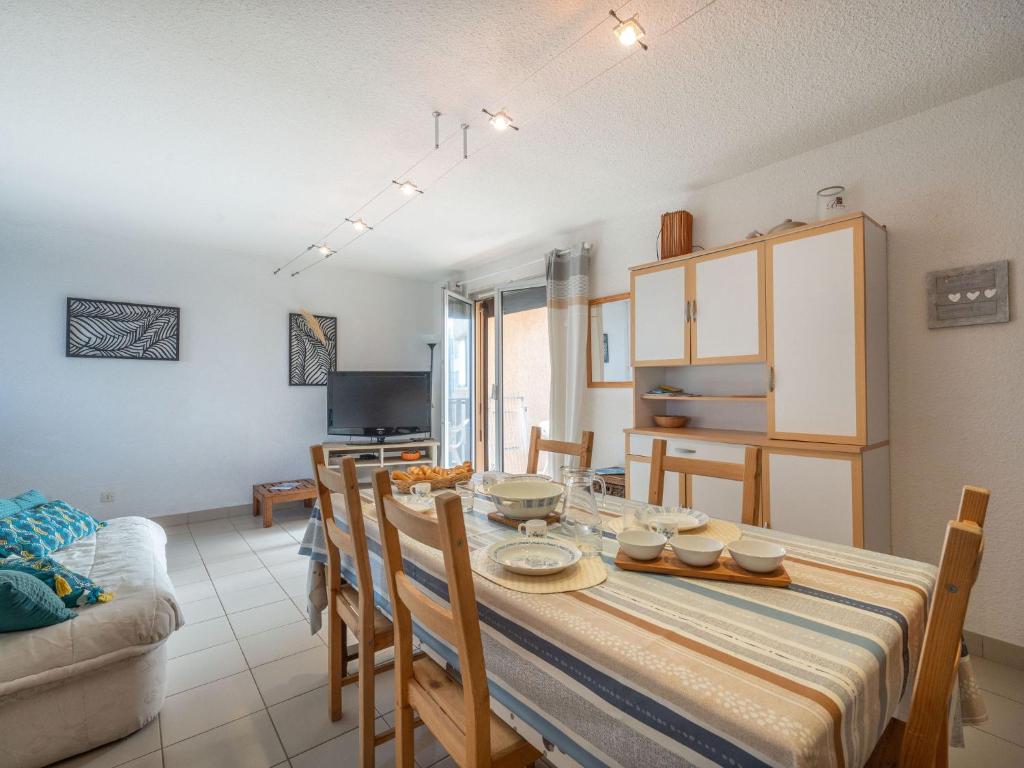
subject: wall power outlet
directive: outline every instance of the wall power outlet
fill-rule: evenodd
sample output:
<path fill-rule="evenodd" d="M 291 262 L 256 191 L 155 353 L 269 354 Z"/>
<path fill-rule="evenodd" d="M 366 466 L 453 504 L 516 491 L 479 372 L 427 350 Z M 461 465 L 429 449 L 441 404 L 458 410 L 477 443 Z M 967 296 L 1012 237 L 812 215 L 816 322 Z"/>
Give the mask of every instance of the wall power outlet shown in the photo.
<path fill-rule="evenodd" d="M 110 491 L 101 492 L 100 497 L 100 503 L 110 503 L 114 501 L 114 493 Z"/>

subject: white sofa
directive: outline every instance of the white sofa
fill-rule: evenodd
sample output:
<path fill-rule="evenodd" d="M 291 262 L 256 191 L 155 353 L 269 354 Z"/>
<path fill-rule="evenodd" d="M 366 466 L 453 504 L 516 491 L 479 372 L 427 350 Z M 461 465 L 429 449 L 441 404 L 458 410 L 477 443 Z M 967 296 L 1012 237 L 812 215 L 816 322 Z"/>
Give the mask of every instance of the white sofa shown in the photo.
<path fill-rule="evenodd" d="M 163 705 L 166 679 L 165 641 L 184 621 L 167 573 L 165 555 L 166 535 L 160 526 L 141 517 L 116 518 L 97 532 L 51 557 L 115 593 L 113 601 L 80 608 L 78 617 L 49 627 L 0 635 L 0 766 L 7 768 L 37 768 L 129 735 L 154 718 Z"/>

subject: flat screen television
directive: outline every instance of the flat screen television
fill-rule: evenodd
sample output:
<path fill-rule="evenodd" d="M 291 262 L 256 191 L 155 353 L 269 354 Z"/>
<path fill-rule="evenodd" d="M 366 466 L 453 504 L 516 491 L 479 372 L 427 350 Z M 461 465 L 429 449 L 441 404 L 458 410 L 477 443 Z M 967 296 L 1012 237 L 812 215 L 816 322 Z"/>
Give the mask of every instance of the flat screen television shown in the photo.
<path fill-rule="evenodd" d="M 412 439 L 431 436 L 431 374 L 426 371 L 348 371 L 329 373 L 327 388 L 328 420 L 328 434 L 353 438 L 352 443 L 362 440 L 382 442 L 391 436 Z"/>

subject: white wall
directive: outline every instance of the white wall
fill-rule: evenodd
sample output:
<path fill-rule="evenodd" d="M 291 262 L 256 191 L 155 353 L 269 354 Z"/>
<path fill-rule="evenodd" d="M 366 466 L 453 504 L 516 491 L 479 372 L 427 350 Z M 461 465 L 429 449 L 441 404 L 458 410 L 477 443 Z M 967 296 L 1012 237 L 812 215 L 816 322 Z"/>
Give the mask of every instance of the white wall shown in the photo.
<path fill-rule="evenodd" d="M 694 213 L 694 242 L 709 247 L 739 240 L 754 228 L 764 231 L 787 217 L 807 221 L 815 217 L 815 190 L 830 184 L 845 184 L 852 209 L 862 209 L 888 227 L 893 540 L 897 554 L 936 562 L 946 521 L 954 515 L 961 485 L 972 482 L 992 489 L 983 572 L 973 599 L 967 627 L 982 634 L 1024 645 L 1024 603 L 1018 593 L 1024 578 L 1024 562 L 1019 553 L 1024 514 L 1024 477 L 1020 449 L 1024 426 L 1024 397 L 1020 386 L 1024 362 L 1024 324 L 1019 317 L 1020 298 L 1024 293 L 1024 267 L 1018 258 L 1024 238 L 1024 79 L 1020 79 L 718 184 L 683 194 L 657 208 L 625 213 L 593 211 L 595 222 L 570 232 L 552 233 L 529 250 L 501 256 L 503 266 L 525 261 L 549 250 L 586 239 L 595 244 L 593 297 L 629 290 L 627 266 L 653 260 L 660 212 L 684 207 Z M 925 273 L 930 270 L 1000 259 L 1011 259 L 1011 323 L 929 331 L 926 326 Z M 584 412 L 585 427 L 596 431 L 595 461 L 597 466 L 622 463 L 624 451 L 622 432 L 632 422 L 629 390 L 589 389 Z M 466 275 L 490 272 L 494 266 L 481 265 Z"/>
<path fill-rule="evenodd" d="M 439 290 L 430 283 L 324 267 L 293 279 L 254 267 L 244 254 L 207 252 L 167 243 L 136 242 L 83 232 L 0 223 L 0 496 L 33 487 L 104 517 L 132 514 L 152 516 L 249 503 L 253 483 L 309 476 L 308 445 L 326 439 L 326 388 L 287 386 L 287 314 L 302 308 L 339 318 L 339 369 L 427 369 L 430 357 L 422 334 L 434 332 Z M 181 307 L 181 361 L 173 362 L 65 358 L 65 300 L 68 295 L 171 305 Z M 99 504 L 101 491 L 113 491 L 115 503 Z"/>

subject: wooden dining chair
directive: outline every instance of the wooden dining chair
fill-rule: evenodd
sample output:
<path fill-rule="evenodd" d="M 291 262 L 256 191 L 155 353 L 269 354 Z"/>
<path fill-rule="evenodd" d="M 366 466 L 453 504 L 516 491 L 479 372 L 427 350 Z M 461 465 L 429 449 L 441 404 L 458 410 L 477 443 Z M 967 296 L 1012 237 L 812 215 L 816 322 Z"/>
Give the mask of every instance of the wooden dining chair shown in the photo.
<path fill-rule="evenodd" d="M 963 627 L 971 591 L 978 574 L 984 547 L 983 527 L 990 495 L 988 490 L 971 486 L 964 486 L 957 518 L 947 524 L 938 573 L 930 607 L 907 722 L 892 719 L 867 763 L 867 768 L 945 768 L 948 764 L 948 711 L 955 684 L 961 648 Z"/>
<path fill-rule="evenodd" d="M 541 451 L 557 454 L 579 457 L 581 468 L 589 469 L 591 464 L 594 438 L 594 433 L 590 431 L 583 431 L 580 442 L 576 443 L 566 442 L 542 438 L 542 432 L 540 426 L 532 426 L 531 431 L 530 443 L 528 453 L 527 474 L 536 474 Z"/>
<path fill-rule="evenodd" d="M 375 675 L 393 667 L 393 659 L 375 666 L 375 653 L 394 645 L 393 625 L 374 605 L 373 584 L 355 461 L 352 457 L 343 457 L 340 471 L 326 466 L 322 445 L 313 445 L 310 450 L 324 528 L 327 553 L 329 669 L 329 706 L 331 721 L 342 718 L 342 687 L 358 683 L 360 764 L 364 768 L 374 767 L 375 747 L 394 737 L 394 729 L 375 734 Z M 349 532 L 343 531 L 336 521 L 332 492 L 344 496 Z M 354 560 L 358 589 L 341 576 L 341 553 Z M 349 655 L 348 631 L 354 634 L 358 642 L 357 654 Z M 348 663 L 357 661 L 357 673 L 348 674 Z"/>
<path fill-rule="evenodd" d="M 461 768 L 526 768 L 542 754 L 491 712 L 473 578 L 460 497 L 448 491 L 435 498 L 436 516 L 411 509 L 393 499 L 389 474 L 384 468 L 375 473 L 373 483 L 395 628 L 396 732 L 396 765 L 400 768 L 413 768 L 413 711 Z M 405 573 L 400 534 L 441 552 L 449 595 L 449 609 L 432 599 Z M 442 667 L 428 657 L 412 658 L 412 620 L 457 650 L 461 683 L 451 678 Z"/>
<path fill-rule="evenodd" d="M 654 439 L 652 446 L 652 452 L 648 498 L 648 503 L 659 505 L 663 504 L 665 477 L 665 473 L 670 472 L 731 480 L 742 482 L 743 488 L 741 511 L 741 522 L 748 525 L 759 525 L 760 477 L 760 447 L 746 446 L 743 463 L 722 462 L 671 456 L 667 456 L 667 441 L 663 439 Z"/>

